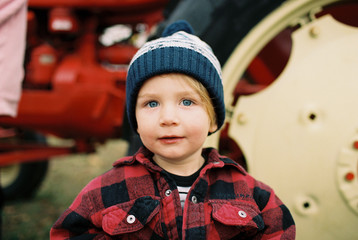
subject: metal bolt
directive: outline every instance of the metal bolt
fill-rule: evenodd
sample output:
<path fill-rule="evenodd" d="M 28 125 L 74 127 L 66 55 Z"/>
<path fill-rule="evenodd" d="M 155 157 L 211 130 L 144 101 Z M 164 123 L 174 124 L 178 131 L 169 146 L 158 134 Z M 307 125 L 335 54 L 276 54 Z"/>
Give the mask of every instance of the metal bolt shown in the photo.
<path fill-rule="evenodd" d="M 320 29 L 319 28 L 314 26 L 314 27 L 311 28 L 309 32 L 310 36 L 314 38 L 317 38 L 318 37 L 320 33 Z"/>
<path fill-rule="evenodd" d="M 246 123 L 247 123 L 247 119 L 244 113 L 240 113 L 237 117 L 237 119 L 238 123 L 242 125 Z"/>

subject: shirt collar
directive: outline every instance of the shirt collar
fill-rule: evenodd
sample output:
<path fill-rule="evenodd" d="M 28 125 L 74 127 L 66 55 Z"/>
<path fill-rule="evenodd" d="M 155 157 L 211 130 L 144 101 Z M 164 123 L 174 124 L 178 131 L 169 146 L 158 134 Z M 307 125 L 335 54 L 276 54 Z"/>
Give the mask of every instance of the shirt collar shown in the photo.
<path fill-rule="evenodd" d="M 123 165 L 131 165 L 135 163 L 135 162 L 139 162 L 140 164 L 144 165 L 150 169 L 157 171 L 161 171 L 162 169 L 151 161 L 152 158 L 154 154 L 146 148 L 145 147 L 141 147 L 133 156 L 129 156 L 122 158 L 118 160 L 113 163 L 113 166 L 116 167 Z"/>
<path fill-rule="evenodd" d="M 221 156 L 216 149 L 212 148 L 204 148 L 202 153 L 207 162 L 205 168 L 204 166 L 205 171 L 212 168 L 222 168 L 225 166 L 229 166 L 237 168 L 241 173 L 245 175 L 247 174 L 244 168 L 240 165 L 234 161 L 224 156 Z M 112 166 L 117 167 L 121 165 L 131 165 L 137 162 L 155 171 L 162 171 L 162 169 L 151 161 L 154 154 L 145 147 L 141 147 L 133 156 L 128 156 L 120 159 L 115 162 Z"/>
<path fill-rule="evenodd" d="M 206 158 L 207 160 L 207 164 L 205 168 L 205 170 L 213 168 L 221 168 L 229 166 L 232 167 L 236 168 L 244 175 L 248 174 L 247 173 L 245 169 L 240 165 L 236 162 L 231 159 L 224 156 L 220 155 L 216 149 L 212 148 L 204 148 L 203 150 L 203 154 Z"/>

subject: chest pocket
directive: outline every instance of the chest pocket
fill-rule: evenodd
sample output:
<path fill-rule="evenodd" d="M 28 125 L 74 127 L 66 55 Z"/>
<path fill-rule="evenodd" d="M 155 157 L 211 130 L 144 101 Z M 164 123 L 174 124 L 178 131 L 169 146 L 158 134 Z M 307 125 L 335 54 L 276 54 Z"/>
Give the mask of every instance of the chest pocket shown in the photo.
<path fill-rule="evenodd" d="M 211 200 L 210 203 L 212 206 L 212 217 L 214 224 L 215 229 L 219 234 L 221 239 L 228 239 L 239 236 L 244 237 L 254 236 L 255 235 L 264 228 L 264 222 L 259 211 L 258 207 L 252 204 L 240 201 L 234 200 Z"/>
<path fill-rule="evenodd" d="M 159 219 L 158 215 L 160 202 L 159 198 L 157 199 L 147 196 L 131 201 L 116 205 L 106 209 L 102 213 L 103 216 L 102 221 L 102 227 L 105 232 L 112 236 L 117 235 L 122 235 L 136 232 L 138 234 L 143 229 L 149 230 L 149 236 L 151 231 L 154 232 L 154 229 L 158 229 Z M 154 218 L 158 219 L 155 222 Z"/>

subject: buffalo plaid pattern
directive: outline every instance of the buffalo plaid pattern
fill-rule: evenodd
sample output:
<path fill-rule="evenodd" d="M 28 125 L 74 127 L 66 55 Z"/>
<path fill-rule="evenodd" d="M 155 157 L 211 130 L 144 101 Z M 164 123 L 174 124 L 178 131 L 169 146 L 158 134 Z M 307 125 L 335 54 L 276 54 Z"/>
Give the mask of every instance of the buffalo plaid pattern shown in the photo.
<path fill-rule="evenodd" d="M 79 194 L 71 205 L 59 218 L 51 229 L 50 234 L 51 239 L 196 239 L 295 239 L 295 225 L 289 210 L 274 193 L 270 187 L 256 180 L 234 161 L 219 155 L 215 149 L 204 149 L 203 154 L 207 160 L 206 164 L 189 192 L 183 210 L 181 206 L 178 190 L 175 183 L 165 171 L 151 161 L 152 153 L 142 147 L 134 156 L 123 158 L 115 162 L 112 169 L 91 181 Z"/>

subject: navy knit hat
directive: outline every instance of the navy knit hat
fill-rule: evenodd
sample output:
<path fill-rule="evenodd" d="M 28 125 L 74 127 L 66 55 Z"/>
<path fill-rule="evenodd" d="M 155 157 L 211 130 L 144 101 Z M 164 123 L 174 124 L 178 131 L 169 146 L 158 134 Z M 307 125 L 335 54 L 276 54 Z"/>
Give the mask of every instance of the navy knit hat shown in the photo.
<path fill-rule="evenodd" d="M 164 31 L 161 38 L 148 42 L 141 47 L 135 55 L 130 63 L 127 76 L 126 91 L 126 105 L 129 122 L 134 131 L 137 132 L 137 124 L 135 114 L 135 109 L 138 92 L 145 81 L 154 76 L 169 73 L 180 73 L 188 75 L 201 82 L 208 92 L 212 100 L 216 116 L 218 129 L 223 125 L 225 118 L 225 108 L 223 92 L 222 77 L 220 64 L 210 47 L 196 36 L 193 35 L 193 30 L 187 21 L 180 20 L 168 26 Z"/>

